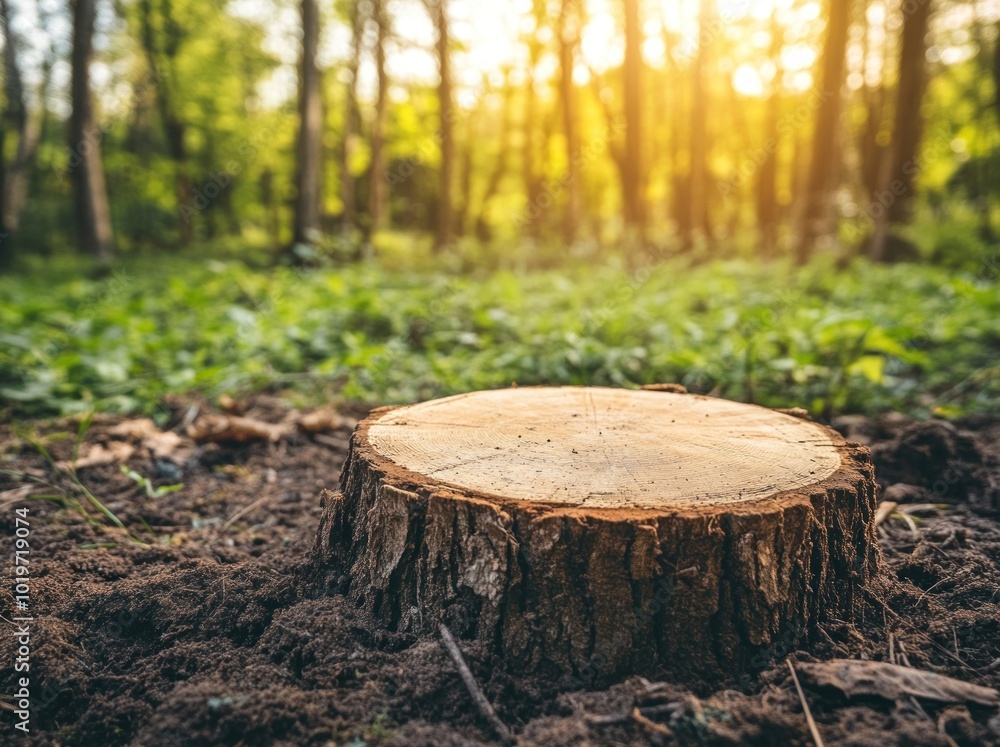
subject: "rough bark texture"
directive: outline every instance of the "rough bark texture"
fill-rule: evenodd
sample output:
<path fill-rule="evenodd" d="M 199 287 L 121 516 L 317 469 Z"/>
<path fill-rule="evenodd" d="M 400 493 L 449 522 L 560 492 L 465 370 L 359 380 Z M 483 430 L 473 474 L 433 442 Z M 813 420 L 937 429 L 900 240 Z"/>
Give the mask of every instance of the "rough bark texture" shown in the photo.
<path fill-rule="evenodd" d="M 405 469 L 377 452 L 369 437 L 371 426 L 394 409 L 382 407 L 357 427 L 338 492 L 326 491 L 316 547 L 317 559 L 335 591 L 343 592 L 378 625 L 397 631 L 431 631 L 442 620 L 460 637 L 475 640 L 516 667 L 550 674 L 570 684 L 590 684 L 629 672 L 666 673 L 680 679 L 730 680 L 754 668 L 754 659 L 809 633 L 823 619 L 856 620 L 864 607 L 866 586 L 877 583 L 880 560 L 874 527 L 875 483 L 867 449 L 816 424 L 816 438 L 829 439 L 840 458 L 840 468 L 815 484 L 762 499 L 651 510 L 594 508 L 550 502 L 503 499 L 455 487 Z M 695 395 L 656 393 L 656 397 L 690 397 Z"/>

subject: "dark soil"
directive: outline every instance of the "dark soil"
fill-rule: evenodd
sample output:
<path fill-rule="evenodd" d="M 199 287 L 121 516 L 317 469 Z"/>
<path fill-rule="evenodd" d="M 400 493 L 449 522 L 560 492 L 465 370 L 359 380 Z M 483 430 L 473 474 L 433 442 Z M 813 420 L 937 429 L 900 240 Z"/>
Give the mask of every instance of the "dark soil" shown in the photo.
<path fill-rule="evenodd" d="M 323 595 L 310 560 L 322 487 L 335 487 L 353 424 L 349 419 L 340 428 L 316 434 L 296 429 L 276 441 L 188 445 L 159 458 L 140 445 L 126 463 L 155 487 L 183 482 L 183 489 L 153 498 L 115 463 L 79 469 L 79 479 L 141 542 L 132 541 L 104 517 L 95 526 L 67 502 L 87 497 L 25 438 L 41 439 L 53 460 L 72 459 L 76 422 L 34 423 L 0 427 L 0 468 L 21 474 L 0 473 L 0 537 L 9 571 L 17 508 L 29 508 L 31 529 L 31 745 L 468 745 L 497 743 L 438 639 L 368 629 L 342 597 Z M 1000 685 L 1000 420 L 914 423 L 898 415 L 875 419 L 845 418 L 835 424 L 851 438 L 870 444 L 883 490 L 904 509 L 882 524 L 881 546 L 893 584 L 888 599 L 871 599 L 871 617 L 861 628 L 830 621 L 810 641 L 786 640 L 761 653 L 757 674 L 715 692 L 632 678 L 605 690 L 561 692 L 552 684 L 520 671 L 516 662 L 492 661 L 465 643 L 464 656 L 500 715 L 524 745 L 637 744 L 813 744 L 786 660 L 821 661 L 839 657 L 887 660 L 891 633 L 895 653 L 911 665 L 984 686 Z M 847 697 L 805 684 L 805 695 L 826 745 L 1000 745 L 1000 714 L 979 706 Z M 279 401 L 261 396 L 243 404 L 243 415 L 270 423 L 287 422 L 288 412 Z M 7 707 L 16 689 L 11 637 L 1 644 L 0 706 Z M 123 440 L 110 432 L 119 420 L 102 419 L 88 427 L 80 451 Z M 182 430 L 192 402 L 178 403 L 164 429 Z M 9 578 L 0 592 L 5 619 L 16 615 Z M 5 709 L 0 744 L 15 744 L 12 714 Z"/>

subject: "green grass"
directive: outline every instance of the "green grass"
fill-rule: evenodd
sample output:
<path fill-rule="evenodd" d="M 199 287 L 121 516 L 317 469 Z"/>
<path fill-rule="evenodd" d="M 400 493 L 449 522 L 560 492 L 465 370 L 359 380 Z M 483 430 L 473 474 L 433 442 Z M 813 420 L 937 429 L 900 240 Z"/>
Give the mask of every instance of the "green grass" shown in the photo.
<path fill-rule="evenodd" d="M 679 381 L 693 390 L 775 406 L 805 406 L 818 416 L 899 408 L 918 414 L 998 410 L 1000 405 L 1000 288 L 994 272 L 960 272 L 915 265 L 875 266 L 860 261 L 840 270 L 821 260 L 799 270 L 783 263 L 728 261 L 693 266 L 677 260 L 630 270 L 609 266 L 578 264 L 567 269 L 468 275 L 375 263 L 312 270 L 252 269 L 237 261 L 168 258 L 127 263 L 103 280 L 87 280 L 79 263 L 49 266 L 25 276 L 0 278 L 0 405 L 15 415 L 104 411 L 153 412 L 168 393 L 238 394 L 266 388 L 290 391 L 302 403 L 338 396 L 374 404 L 408 402 L 472 389 L 533 384 L 578 384 L 630 386 L 659 381 Z"/>

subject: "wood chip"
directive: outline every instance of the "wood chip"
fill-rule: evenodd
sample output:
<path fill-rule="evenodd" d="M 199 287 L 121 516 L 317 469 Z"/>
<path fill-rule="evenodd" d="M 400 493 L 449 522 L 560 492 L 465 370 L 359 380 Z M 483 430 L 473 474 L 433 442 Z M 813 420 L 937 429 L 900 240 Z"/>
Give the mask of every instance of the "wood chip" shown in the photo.
<path fill-rule="evenodd" d="M 894 701 L 909 696 L 946 703 L 974 703 L 986 706 L 1000 706 L 1000 693 L 995 689 L 976 685 L 932 672 L 881 662 L 838 659 L 827 662 L 798 664 L 798 669 L 812 684 L 837 688 L 849 697 L 871 695 Z"/>

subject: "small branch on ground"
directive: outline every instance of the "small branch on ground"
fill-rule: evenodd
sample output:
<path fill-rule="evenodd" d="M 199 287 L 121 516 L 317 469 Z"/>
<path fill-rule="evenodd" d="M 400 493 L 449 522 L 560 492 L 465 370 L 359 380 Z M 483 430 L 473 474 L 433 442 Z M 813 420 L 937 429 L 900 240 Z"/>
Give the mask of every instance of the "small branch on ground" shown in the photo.
<path fill-rule="evenodd" d="M 513 742 L 512 732 L 499 718 L 490 702 L 486 697 L 468 666 L 453 636 L 445 624 L 441 623 L 439 628 L 443 645 L 458 669 L 460 675 L 475 704 L 483 717 L 489 722 L 493 729 L 505 744 L 509 744 Z"/>
<path fill-rule="evenodd" d="M 805 715 L 812 736 L 815 743 L 816 747 L 824 747 L 824 744 L 810 710 L 802 688 L 799 682 L 794 666 L 790 660 L 787 663 Z"/>

